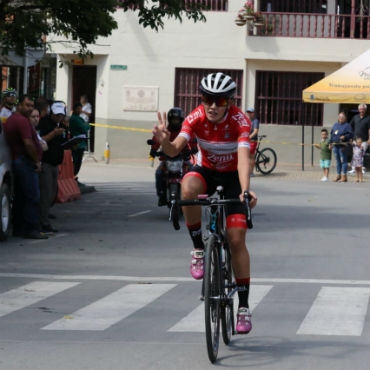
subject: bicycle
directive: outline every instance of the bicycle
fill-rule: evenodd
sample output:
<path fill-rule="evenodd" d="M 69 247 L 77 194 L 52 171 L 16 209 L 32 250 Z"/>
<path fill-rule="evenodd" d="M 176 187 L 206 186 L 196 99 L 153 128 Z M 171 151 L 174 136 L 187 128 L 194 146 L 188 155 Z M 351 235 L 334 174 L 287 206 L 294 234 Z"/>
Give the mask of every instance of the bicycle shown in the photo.
<path fill-rule="evenodd" d="M 258 144 L 256 150 L 256 159 L 255 164 L 256 170 L 260 172 L 264 175 L 270 174 L 275 168 L 276 166 L 277 160 L 277 156 L 275 151 L 271 148 L 267 147 L 260 150 L 260 146 L 261 140 L 259 140 L 267 137 L 266 135 L 260 135 L 259 137 Z"/>
<path fill-rule="evenodd" d="M 235 329 L 234 316 L 233 297 L 238 290 L 238 288 L 233 278 L 230 249 L 228 245 L 224 223 L 225 219 L 224 206 L 228 204 L 240 204 L 240 199 L 223 199 L 223 186 L 218 186 L 216 192 L 217 196 L 200 195 L 196 200 L 172 200 L 171 215 L 177 213 L 176 207 L 183 206 L 205 206 L 208 220 L 206 228 L 207 234 L 202 236 L 205 240 L 205 256 L 204 275 L 202 289 L 202 296 L 204 300 L 205 314 L 205 322 L 207 349 L 208 356 L 211 363 L 215 362 L 217 358 L 219 345 L 220 323 L 221 320 L 222 336 L 223 340 L 226 345 L 230 344 L 231 336 L 236 334 Z M 249 205 L 249 194 L 246 192 L 245 197 L 247 224 L 249 229 L 253 228 L 251 212 Z"/>

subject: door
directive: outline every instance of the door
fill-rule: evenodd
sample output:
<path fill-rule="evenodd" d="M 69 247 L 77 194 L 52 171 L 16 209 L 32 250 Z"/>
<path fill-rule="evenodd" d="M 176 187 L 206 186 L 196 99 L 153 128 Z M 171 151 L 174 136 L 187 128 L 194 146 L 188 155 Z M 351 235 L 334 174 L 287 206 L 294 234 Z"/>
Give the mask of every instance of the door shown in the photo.
<path fill-rule="evenodd" d="M 92 114 L 90 118 L 91 123 L 95 122 L 95 108 L 96 84 L 97 66 L 75 65 L 73 66 L 72 83 L 72 106 L 76 103 L 80 101 L 81 95 L 85 94 L 88 96 L 88 100 L 92 106 Z M 92 152 L 94 151 L 94 126 L 91 126 L 90 133 L 89 147 Z"/>

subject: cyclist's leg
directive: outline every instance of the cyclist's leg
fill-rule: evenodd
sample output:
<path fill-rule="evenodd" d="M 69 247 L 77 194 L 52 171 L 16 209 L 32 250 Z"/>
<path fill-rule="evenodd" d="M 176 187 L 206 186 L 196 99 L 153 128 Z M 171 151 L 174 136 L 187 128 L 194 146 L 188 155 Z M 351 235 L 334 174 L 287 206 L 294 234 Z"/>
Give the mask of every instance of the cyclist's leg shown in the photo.
<path fill-rule="evenodd" d="M 227 236 L 231 253 L 233 270 L 238 288 L 239 304 L 236 329 L 238 333 L 247 333 L 252 329 L 251 318 L 248 299 L 249 299 L 250 275 L 250 258 L 246 243 L 246 233 L 247 227 L 245 211 L 245 206 L 241 204 L 239 205 L 233 205 L 226 207 L 226 220 Z M 226 198 L 238 198 L 241 190 L 237 174 L 228 177 L 228 183 L 224 185 Z"/>
<path fill-rule="evenodd" d="M 201 225 L 201 206 L 192 206 L 190 207 L 183 207 L 183 212 L 186 224 L 188 228 L 194 247 L 193 251 L 191 252 L 192 258 L 190 269 L 191 270 L 191 274 L 195 279 L 199 279 L 203 278 L 204 270 L 204 246 L 202 238 Z M 187 200 L 197 199 L 197 195 L 207 192 L 206 172 L 203 168 L 196 166 L 185 175 L 182 181 L 182 199 Z"/>

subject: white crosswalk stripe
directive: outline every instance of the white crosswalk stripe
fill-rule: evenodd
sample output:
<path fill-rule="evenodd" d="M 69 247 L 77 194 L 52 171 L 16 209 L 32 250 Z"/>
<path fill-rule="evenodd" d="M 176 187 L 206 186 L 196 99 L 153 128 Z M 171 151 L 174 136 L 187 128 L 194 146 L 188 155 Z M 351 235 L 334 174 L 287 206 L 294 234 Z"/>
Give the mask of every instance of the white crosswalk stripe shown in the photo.
<path fill-rule="evenodd" d="M 104 330 L 127 317 L 155 300 L 176 286 L 176 284 L 130 284 L 122 288 L 87 306 L 73 313 L 42 328 L 45 330 Z"/>
<path fill-rule="evenodd" d="M 370 288 L 360 287 L 322 287 L 317 297 L 308 313 L 297 332 L 300 335 L 335 335 L 360 336 L 362 332 L 368 305 L 370 292 Z"/>
<path fill-rule="evenodd" d="M 0 317 L 1 317 L 10 313 L 24 308 L 47 298 L 79 284 L 78 282 L 58 282 L 36 281 L 0 294 Z"/>
<path fill-rule="evenodd" d="M 204 304 L 202 303 L 185 317 L 167 331 L 176 332 L 205 332 L 204 313 Z M 256 285 L 251 288 L 250 293 L 249 305 L 251 310 L 252 311 L 262 300 L 271 289 L 273 287 L 270 285 Z M 235 294 L 234 299 L 234 312 L 236 315 L 236 309 L 238 306 L 238 296 L 239 295 Z"/>
<path fill-rule="evenodd" d="M 133 319 L 140 319 L 141 310 L 157 301 L 160 306 L 164 301 L 167 305 L 163 306 L 164 318 L 169 298 L 161 297 L 176 287 L 171 299 L 176 296 L 177 291 L 182 294 L 181 284 L 188 284 L 187 281 L 158 282 L 150 284 L 143 284 L 127 280 L 128 284 L 97 300 L 91 301 L 85 306 L 69 314 L 65 307 L 60 311 L 67 314 L 63 317 L 55 317 L 43 323 L 42 330 L 76 331 L 80 330 L 93 331 L 103 331 L 134 314 L 138 316 Z M 370 286 L 333 286 L 327 285 L 320 288 L 316 297 L 311 303 L 304 301 L 307 305 L 302 310 L 302 306 L 297 306 L 298 312 L 293 318 L 302 322 L 297 322 L 297 335 L 339 336 L 361 336 L 365 327 L 370 295 Z M 0 294 L 0 321 L 7 320 L 4 316 L 26 308 L 40 301 L 45 300 L 59 294 L 57 302 L 69 303 L 63 299 L 63 295 L 68 289 L 73 288 L 77 289 L 72 296 L 78 297 L 78 288 L 86 283 L 76 282 L 76 277 L 71 281 L 34 281 Z M 179 332 L 200 333 L 204 332 L 204 303 L 178 317 L 167 332 Z M 251 310 L 259 310 L 259 305 L 263 309 L 266 295 L 275 288 L 280 289 L 289 289 L 290 284 L 280 283 L 268 284 L 252 284 L 249 301 Z M 277 292 L 273 291 L 267 304 L 273 304 L 273 299 Z M 234 307 L 238 308 L 238 294 L 234 295 Z M 52 303 L 55 311 L 58 312 L 58 303 Z M 293 303 L 286 301 L 287 306 Z M 280 296 L 284 291 L 278 291 Z M 302 297 L 296 297 L 302 302 Z M 71 302 L 77 303 L 75 298 Z"/>

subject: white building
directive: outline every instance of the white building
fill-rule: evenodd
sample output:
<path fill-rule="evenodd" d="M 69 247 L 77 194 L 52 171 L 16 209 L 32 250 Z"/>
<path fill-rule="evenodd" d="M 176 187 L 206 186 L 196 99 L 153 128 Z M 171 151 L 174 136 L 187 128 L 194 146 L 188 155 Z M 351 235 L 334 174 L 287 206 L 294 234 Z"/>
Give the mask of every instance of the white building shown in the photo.
<path fill-rule="evenodd" d="M 87 93 L 94 106 L 96 123 L 150 130 L 156 120 L 156 111 L 166 111 L 174 105 L 182 107 L 188 114 L 199 102 L 198 87 L 200 78 L 211 70 L 224 70 L 235 78 L 239 86 L 236 101 L 243 110 L 254 105 L 261 122 L 261 132 L 267 134 L 278 154 L 280 162 L 301 162 L 302 122 L 305 126 L 305 142 L 311 144 L 313 132 L 316 141 L 322 126 L 332 127 L 340 110 L 352 111 L 355 107 L 334 104 L 302 104 L 301 90 L 336 70 L 370 48 L 369 0 L 256 0 L 254 7 L 262 11 L 265 25 L 257 28 L 252 22 L 240 27 L 234 23 L 238 13 L 245 1 L 233 0 L 207 0 L 213 10 L 205 12 L 207 22 L 194 24 L 190 21 L 166 21 L 164 30 L 158 32 L 143 28 L 138 23 L 137 11 L 122 12 L 118 10 L 115 14 L 119 27 L 109 38 L 101 39 L 92 48 L 96 57 L 79 63 L 72 49 L 62 44 L 57 44 L 52 48 L 64 65 L 57 68 L 56 98 L 65 100 L 70 108 L 82 93 Z M 148 152 L 145 142 L 151 135 L 145 132 L 97 127 L 95 131 L 95 155 L 100 158 L 103 154 L 105 143 L 110 142 L 112 157 L 146 157 Z M 311 145 L 306 145 L 306 161 L 311 161 Z"/>

